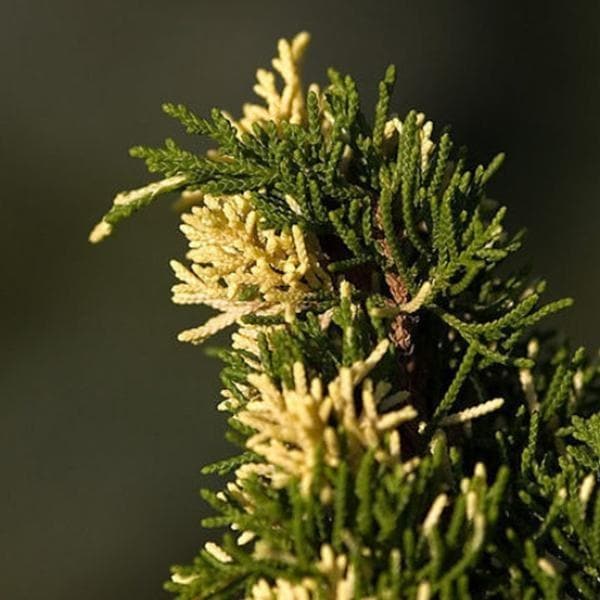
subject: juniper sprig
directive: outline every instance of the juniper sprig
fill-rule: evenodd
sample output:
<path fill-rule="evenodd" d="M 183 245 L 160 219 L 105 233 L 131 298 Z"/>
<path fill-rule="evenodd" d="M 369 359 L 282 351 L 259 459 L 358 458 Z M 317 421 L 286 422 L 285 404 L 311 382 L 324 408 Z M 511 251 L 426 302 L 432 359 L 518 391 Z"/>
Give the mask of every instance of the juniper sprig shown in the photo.
<path fill-rule="evenodd" d="M 210 137 L 215 147 L 201 156 L 167 140 L 162 148 L 136 147 L 130 151 L 163 179 L 120 195 L 89 237 L 93 243 L 109 235 L 119 222 L 166 193 L 178 191 L 186 208 L 181 229 L 189 243 L 188 266 L 174 260 L 174 303 L 207 305 L 218 312 L 208 323 L 180 333 L 180 339 L 197 344 L 223 328 L 232 327 L 231 347 L 218 353 L 223 361 L 221 411 L 228 413 L 228 437 L 240 452 L 203 469 L 227 478 L 223 490 L 201 492 L 215 512 L 203 525 L 217 529 L 218 542 L 207 543 L 190 566 L 175 566 L 166 588 L 183 600 L 206 598 L 307 599 L 600 598 L 600 369 L 586 354 L 533 329 L 543 318 L 572 304 L 570 299 L 541 303 L 546 284 L 497 267 L 522 246 L 522 232 L 510 236 L 502 226 L 507 209 L 488 199 L 485 186 L 503 162 L 503 154 L 473 169 L 464 148 L 456 149 L 447 129 L 436 139 L 424 114 L 411 109 L 402 119 L 390 112 L 395 67 L 385 70 L 372 116 L 362 107 L 354 79 L 330 68 L 327 85 L 302 87 L 301 62 L 309 37 L 303 32 L 290 41 L 280 40 L 272 71 L 258 70 L 255 91 L 265 104 L 248 104 L 240 121 L 215 108 L 207 119 L 176 103 L 162 106 L 189 134 Z"/>

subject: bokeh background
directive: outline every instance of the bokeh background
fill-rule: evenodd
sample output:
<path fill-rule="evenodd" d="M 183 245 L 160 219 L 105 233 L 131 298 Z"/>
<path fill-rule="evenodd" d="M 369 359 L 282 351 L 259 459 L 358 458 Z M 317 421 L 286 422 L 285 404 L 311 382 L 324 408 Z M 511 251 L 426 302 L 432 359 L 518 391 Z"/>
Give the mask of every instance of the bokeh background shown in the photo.
<path fill-rule="evenodd" d="M 600 209 L 600 2 L 559 2 L 362 1 L 245 2 L 164 1 L 1 0 L 0 5 L 0 232 L 0 599 L 160 599 L 169 564 L 189 560 L 205 539 L 198 522 L 206 510 L 195 491 L 210 482 L 200 476 L 199 467 L 230 452 L 222 438 L 225 424 L 214 408 L 218 397 L 217 364 L 199 349 L 176 343 L 175 333 L 204 319 L 203 311 L 170 305 L 168 259 L 184 253 L 176 215 L 164 200 L 140 215 L 99 248 L 87 245 L 87 232 L 117 192 L 146 182 L 144 167 L 128 157 L 126 149 L 136 143 L 154 144 L 180 130 L 159 111 L 162 100 L 185 102 L 202 114 L 215 105 L 235 111 L 252 96 L 254 70 L 270 61 L 278 37 L 306 28 L 314 34 L 307 65 L 307 80 L 322 80 L 328 64 L 355 74 L 368 104 L 373 101 L 376 82 L 388 62 L 396 62 L 399 74 L 395 105 L 401 114 L 416 106 L 440 125 L 450 123 L 458 140 L 470 146 L 473 160 L 487 160 L 500 149 L 510 157 L 490 189 L 493 196 L 509 203 L 511 225 L 530 228 L 526 259 L 550 280 L 548 299 L 574 294 L 577 306 L 558 320 L 578 344 L 599 345 Z"/>

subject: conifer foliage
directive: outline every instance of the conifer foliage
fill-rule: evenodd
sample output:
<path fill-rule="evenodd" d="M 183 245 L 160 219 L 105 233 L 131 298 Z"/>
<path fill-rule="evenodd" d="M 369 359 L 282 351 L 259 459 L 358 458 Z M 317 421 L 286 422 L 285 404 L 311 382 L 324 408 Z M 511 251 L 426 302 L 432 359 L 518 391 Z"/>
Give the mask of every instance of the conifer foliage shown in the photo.
<path fill-rule="evenodd" d="M 600 598 L 600 413 L 598 368 L 582 349 L 572 350 L 555 336 L 534 333 L 539 320 L 572 304 L 569 299 L 543 302 L 544 282 L 498 266 L 521 246 L 522 234 L 509 235 L 502 226 L 506 209 L 487 198 L 484 187 L 502 163 L 502 154 L 473 169 L 445 129 L 436 139 L 425 115 L 411 109 L 402 119 L 390 112 L 395 67 L 386 69 L 373 112 L 362 107 L 354 79 L 330 68 L 327 85 L 302 87 L 300 67 L 309 36 L 303 32 L 290 41 L 280 40 L 272 71 L 259 69 L 255 89 L 263 104 L 247 104 L 239 121 L 217 108 L 205 119 L 180 104 L 162 106 L 189 134 L 210 137 L 215 147 L 202 156 L 167 140 L 162 148 L 134 147 L 130 152 L 163 178 L 140 189 L 121 193 L 90 237 L 95 242 L 108 235 L 119 222 L 165 193 L 179 191 L 186 209 L 181 229 L 190 244 L 186 263 L 173 261 L 175 303 L 207 305 L 217 311 L 213 318 L 180 334 L 180 339 L 196 344 L 230 326 L 231 346 L 221 350 L 223 396 L 217 408 L 227 414 L 228 437 L 238 452 L 203 470 L 224 477 L 222 490 L 201 492 L 215 513 L 203 523 L 217 531 L 190 565 L 174 567 L 166 587 L 180 599 L 337 599 Z"/>

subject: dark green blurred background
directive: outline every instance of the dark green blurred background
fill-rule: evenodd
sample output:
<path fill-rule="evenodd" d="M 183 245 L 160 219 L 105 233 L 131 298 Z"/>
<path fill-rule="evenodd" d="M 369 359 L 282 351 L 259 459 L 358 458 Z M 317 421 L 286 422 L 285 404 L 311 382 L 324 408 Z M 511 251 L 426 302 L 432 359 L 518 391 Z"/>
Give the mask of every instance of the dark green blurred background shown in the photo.
<path fill-rule="evenodd" d="M 376 83 L 388 61 L 398 64 L 397 109 L 420 108 L 439 125 L 452 123 L 457 140 L 470 146 L 474 159 L 486 160 L 502 149 L 510 157 L 491 189 L 492 195 L 509 203 L 511 225 L 529 227 L 527 259 L 550 280 L 548 299 L 575 294 L 578 305 L 559 321 L 578 343 L 600 343 L 598 308 L 600 193 L 599 47 L 600 3 L 593 1 L 549 2 L 262 2 L 22 0 L 1 0 L 0 5 L 0 163 L 2 222 L 1 246 L 0 493 L 0 599 L 159 599 L 169 564 L 188 560 L 205 539 L 198 523 L 205 510 L 195 490 L 205 484 L 198 467 L 230 452 L 222 440 L 224 422 L 214 409 L 218 396 L 217 365 L 198 349 L 175 342 L 176 332 L 205 318 L 201 310 L 171 306 L 168 259 L 184 253 L 175 214 L 164 201 L 120 228 L 117 235 L 98 248 L 87 245 L 87 231 L 104 211 L 116 191 L 146 182 L 144 167 L 126 155 L 133 143 L 154 144 L 179 130 L 159 111 L 162 100 L 182 101 L 204 114 L 215 104 L 237 113 L 241 102 L 250 99 L 255 67 L 268 65 L 278 37 L 306 28 L 314 34 L 307 66 L 307 80 L 322 80 L 329 64 L 355 74 L 369 103 Z"/>

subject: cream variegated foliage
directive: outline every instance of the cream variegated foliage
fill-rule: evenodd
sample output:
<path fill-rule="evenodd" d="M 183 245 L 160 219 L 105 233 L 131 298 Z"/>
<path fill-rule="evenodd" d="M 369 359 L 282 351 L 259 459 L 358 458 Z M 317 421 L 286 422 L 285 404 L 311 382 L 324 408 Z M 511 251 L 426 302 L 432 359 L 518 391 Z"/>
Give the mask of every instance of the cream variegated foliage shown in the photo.
<path fill-rule="evenodd" d="M 254 87 L 255 93 L 264 100 L 265 105 L 248 103 L 243 106 L 243 116 L 238 122 L 227 116 L 239 132 L 251 132 L 253 123 L 272 121 L 276 123 L 286 121 L 296 124 L 302 123 L 305 119 L 305 92 L 303 88 L 301 74 L 302 61 L 311 36 L 306 32 L 301 32 L 290 41 L 281 38 L 278 43 L 278 56 L 271 61 L 275 72 L 264 69 L 258 69 L 256 74 L 257 82 Z M 283 81 L 282 91 L 278 90 L 276 73 L 278 73 Z"/>
<path fill-rule="evenodd" d="M 374 449 L 377 461 L 400 460 L 399 425 L 416 417 L 417 413 L 412 406 L 406 405 L 396 410 L 381 414 L 379 405 L 389 392 L 389 386 L 382 382 L 376 386 L 367 376 L 376 366 L 388 349 L 389 341 L 383 340 L 366 359 L 340 369 L 338 376 L 325 387 L 320 377 L 307 381 L 304 365 L 298 361 L 294 366 L 294 387 L 290 389 L 275 385 L 266 374 L 250 374 L 247 382 L 259 393 L 235 416 L 239 421 L 256 431 L 247 441 L 248 448 L 265 459 L 265 463 L 245 465 L 236 471 L 239 478 L 257 471 L 270 478 L 275 487 L 284 487 L 292 478 L 300 481 L 301 493 L 309 494 L 321 446 L 325 464 L 336 468 L 340 461 L 340 431 L 344 432 L 347 448 L 344 458 L 357 463 L 367 450 Z M 361 400 L 359 412 L 355 406 L 355 395 L 357 391 Z M 323 490 L 323 500 L 328 501 L 331 490 Z"/>
<path fill-rule="evenodd" d="M 320 559 L 316 564 L 316 568 L 324 577 L 326 589 L 326 598 L 333 600 L 352 600 L 354 596 L 355 578 L 354 570 L 346 554 L 336 554 L 329 544 L 322 546 L 320 550 Z M 246 600 L 313 600 L 324 597 L 319 593 L 319 587 L 316 579 L 306 577 L 301 583 L 294 583 L 280 578 L 272 585 L 264 579 L 259 580 L 252 588 L 251 593 Z"/>
<path fill-rule="evenodd" d="M 259 216 L 253 208 L 248 195 L 218 196 L 205 195 L 200 206 L 193 207 L 191 213 L 184 214 L 181 229 L 189 241 L 187 257 L 192 263 L 189 268 L 176 261 L 170 263 L 180 283 L 173 286 L 173 301 L 178 304 L 205 304 L 222 312 L 201 327 L 182 332 L 178 339 L 197 343 L 249 313 L 287 312 L 292 314 L 306 303 L 311 294 L 317 290 L 331 287 L 330 278 L 319 264 L 319 251 L 316 240 L 305 235 L 298 226 L 280 231 L 259 228 Z"/>
<path fill-rule="evenodd" d="M 312 588 L 314 587 L 314 580 L 307 580 L 300 583 L 294 583 L 279 577 L 272 586 L 266 579 L 260 579 L 252 588 L 251 593 L 245 600 L 312 600 L 313 596 Z"/>

